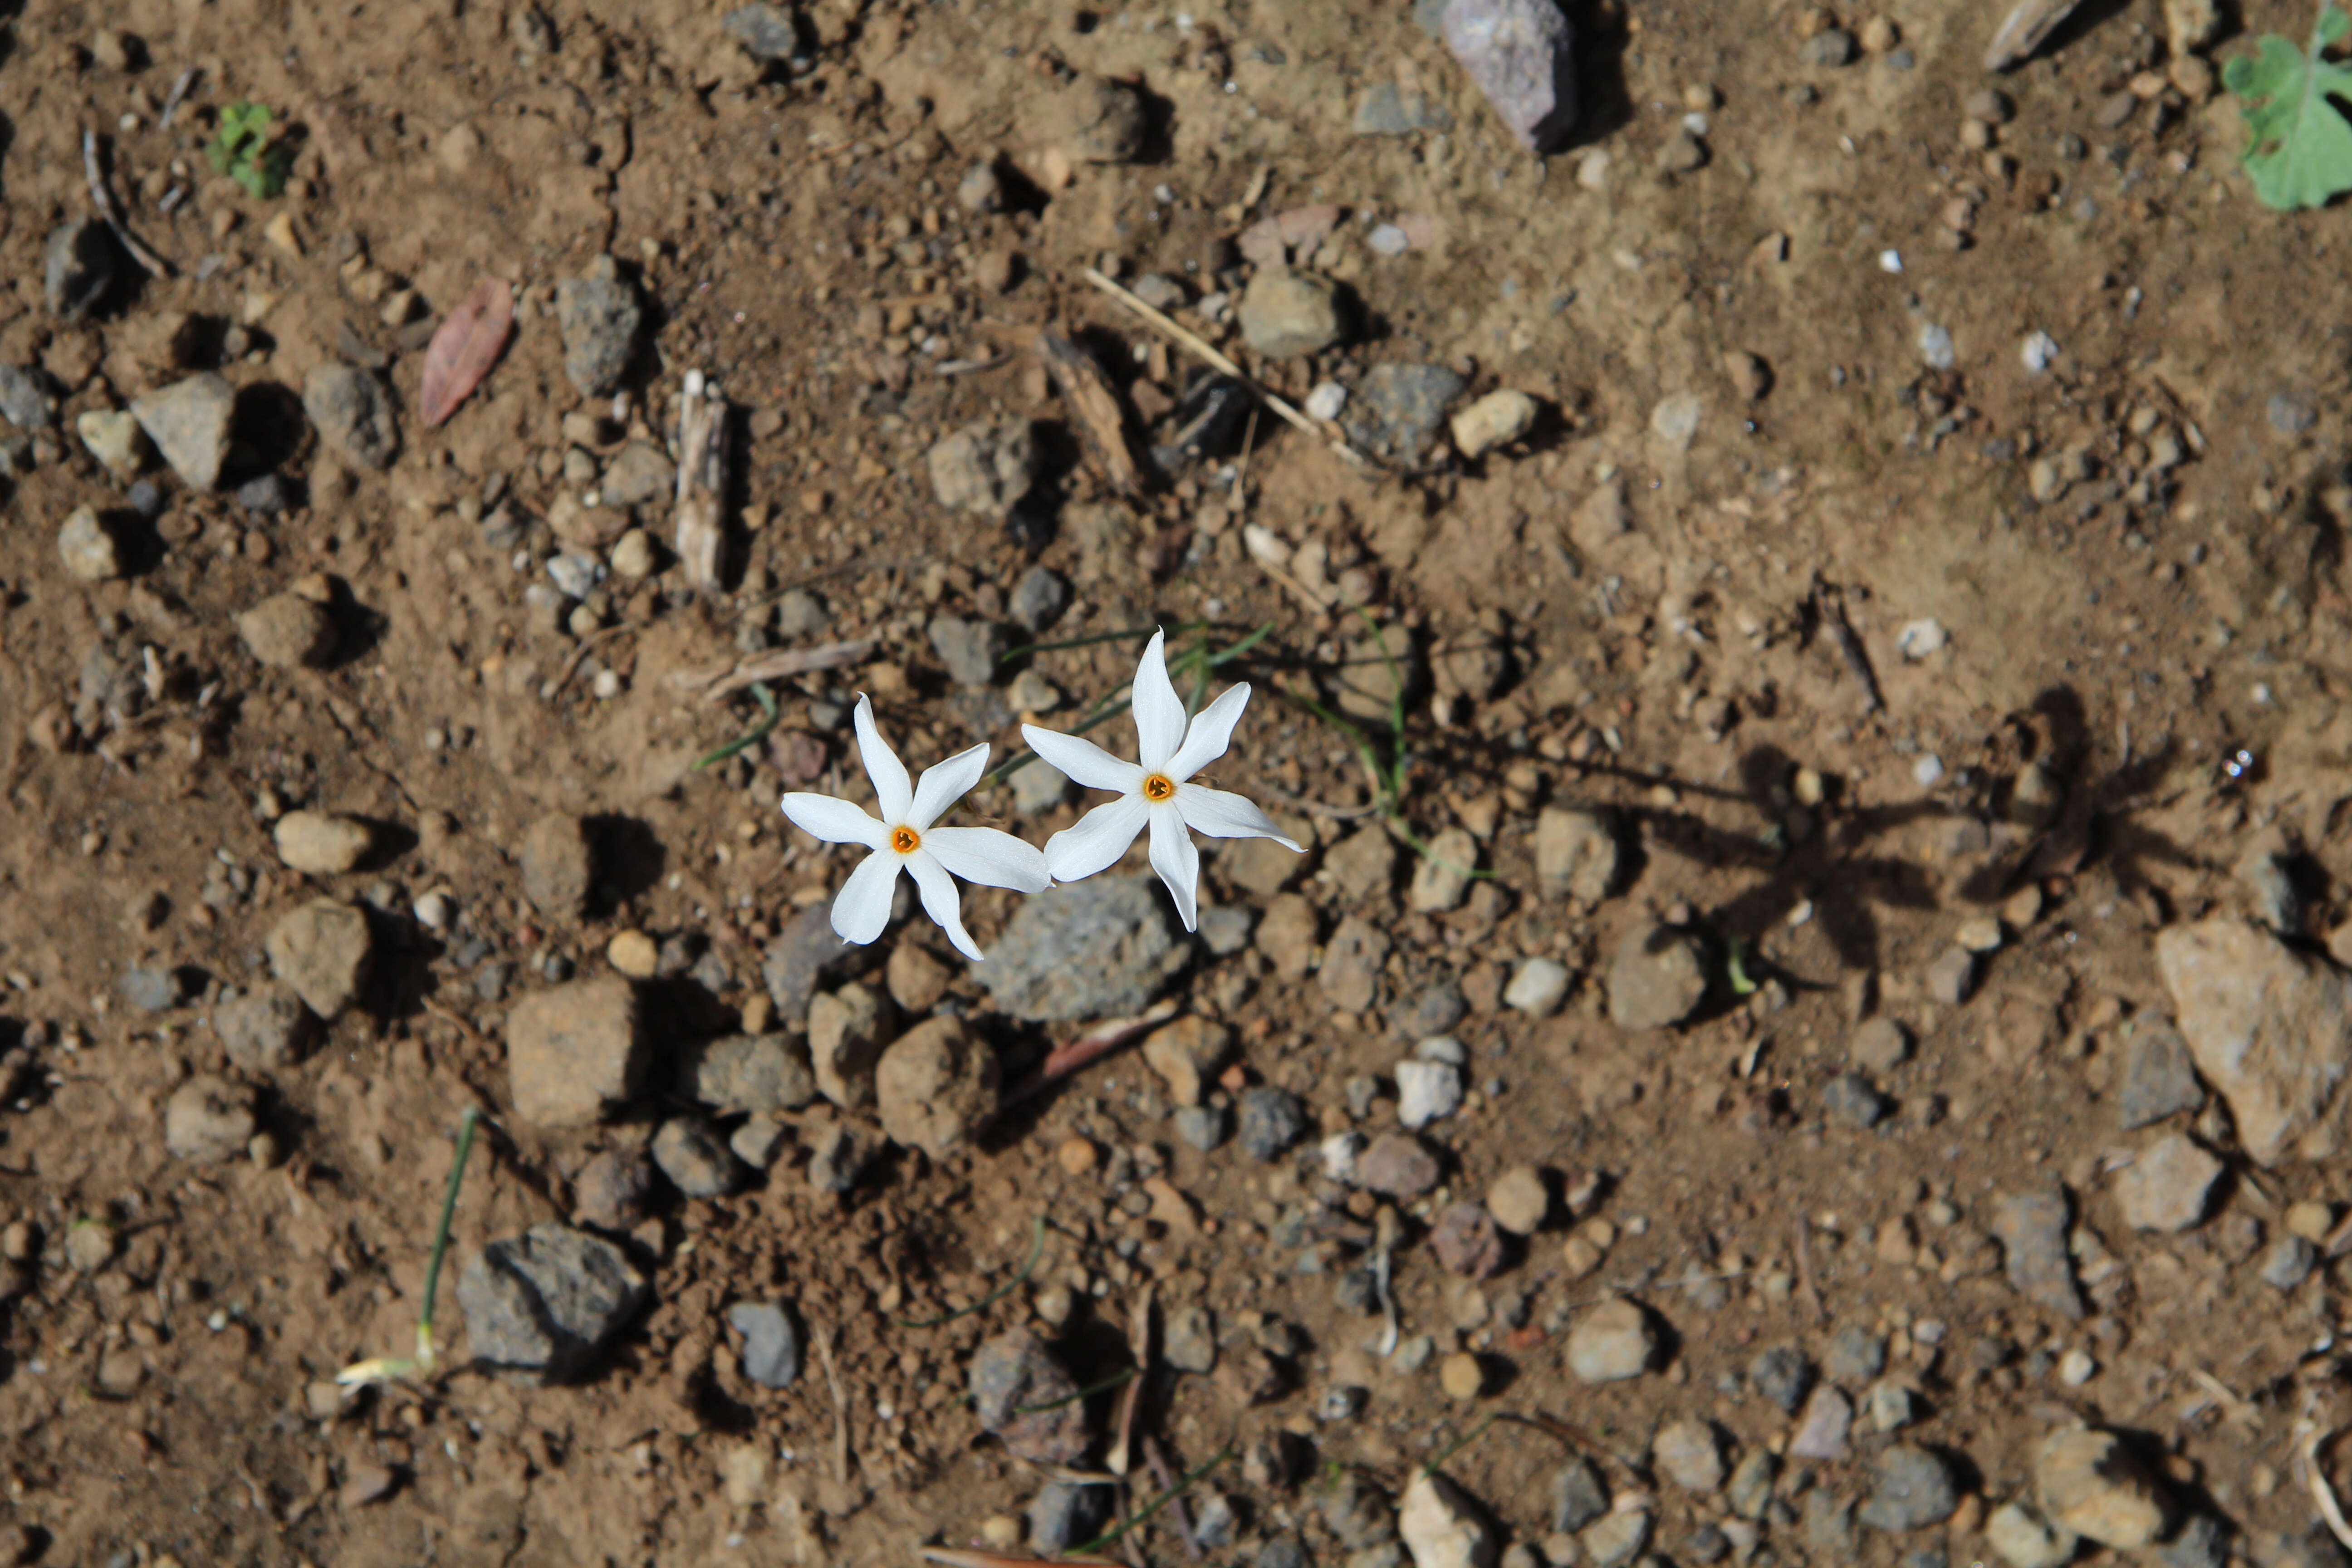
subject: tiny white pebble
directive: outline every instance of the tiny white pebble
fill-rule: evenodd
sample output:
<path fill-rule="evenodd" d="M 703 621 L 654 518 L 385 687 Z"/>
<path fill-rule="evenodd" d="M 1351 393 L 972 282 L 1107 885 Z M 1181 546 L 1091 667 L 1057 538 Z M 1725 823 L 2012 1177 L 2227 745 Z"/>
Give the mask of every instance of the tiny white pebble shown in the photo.
<path fill-rule="evenodd" d="M 1923 787 L 1930 787 L 1940 782 L 1944 776 L 1945 769 L 1939 757 L 1931 752 L 1920 756 L 1913 764 L 1912 771 L 1915 781 Z"/>
<path fill-rule="evenodd" d="M 598 700 L 609 700 L 619 694 L 622 689 L 622 681 L 617 673 L 609 668 L 599 672 L 592 683 L 592 691 Z"/>
<path fill-rule="evenodd" d="M 1348 388 L 1335 381 L 1326 380 L 1318 384 L 1306 399 L 1304 410 L 1310 418 L 1327 422 L 1337 418 L 1348 401 Z"/>
<path fill-rule="evenodd" d="M 2098 1371 L 2096 1361 L 2080 1348 L 2072 1348 L 2063 1353 L 2056 1366 L 2061 1381 L 2070 1387 L 2079 1387 L 2090 1380 Z"/>
<path fill-rule="evenodd" d="M 1878 260 L 1882 270 L 1890 274 L 1900 274 L 1904 269 L 1904 264 L 1899 251 L 1891 248 L 1881 251 Z"/>

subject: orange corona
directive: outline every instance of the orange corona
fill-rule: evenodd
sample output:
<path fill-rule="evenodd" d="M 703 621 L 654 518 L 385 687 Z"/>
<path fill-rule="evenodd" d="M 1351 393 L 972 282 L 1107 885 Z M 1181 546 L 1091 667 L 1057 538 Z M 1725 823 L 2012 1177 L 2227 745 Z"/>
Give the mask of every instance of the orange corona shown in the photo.
<path fill-rule="evenodd" d="M 1143 782 L 1142 792 L 1147 799 L 1155 803 L 1168 800 L 1176 793 L 1175 783 L 1160 773 L 1148 774 Z"/>
<path fill-rule="evenodd" d="M 901 826 L 893 829 L 890 837 L 891 847 L 901 856 L 912 854 L 920 847 L 920 836 L 911 827 Z"/>

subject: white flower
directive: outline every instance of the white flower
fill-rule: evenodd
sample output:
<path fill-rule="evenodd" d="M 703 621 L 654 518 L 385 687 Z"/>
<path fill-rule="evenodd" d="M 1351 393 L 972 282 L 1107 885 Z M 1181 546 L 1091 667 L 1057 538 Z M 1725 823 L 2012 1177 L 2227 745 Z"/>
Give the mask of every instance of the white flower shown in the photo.
<path fill-rule="evenodd" d="M 877 731 L 869 700 L 860 695 L 854 713 L 860 759 L 875 788 L 880 820 L 845 801 L 804 791 L 784 795 L 780 805 L 795 826 L 825 842 L 864 844 L 874 852 L 849 875 L 831 908 L 832 925 L 848 943 L 868 944 L 881 933 L 889 920 L 898 877 L 902 870 L 913 878 L 926 911 L 962 953 L 977 963 L 984 957 L 960 921 L 960 896 L 953 879 L 1033 893 L 1045 890 L 1051 879 L 1041 850 L 1001 830 L 978 827 L 935 827 L 931 824 L 982 779 L 990 750 L 986 743 L 964 751 L 927 770 L 911 787 L 906 768 Z"/>
<path fill-rule="evenodd" d="M 1218 837 L 1267 837 L 1296 852 L 1301 849 L 1257 805 L 1240 795 L 1191 782 L 1197 772 L 1223 754 L 1251 691 L 1245 682 L 1228 689 L 1187 725 L 1184 709 L 1165 669 L 1162 634 L 1155 633 L 1143 653 L 1133 684 L 1132 709 L 1140 763 L 1128 764 L 1086 740 L 1024 724 L 1024 737 L 1039 756 L 1083 786 L 1118 792 L 1119 798 L 1095 808 L 1076 825 L 1051 837 L 1045 847 L 1045 862 L 1055 880 L 1071 883 L 1114 865 L 1149 823 L 1150 864 L 1171 891 L 1188 931 L 1197 929 L 1196 889 L 1199 858 L 1186 829 Z"/>

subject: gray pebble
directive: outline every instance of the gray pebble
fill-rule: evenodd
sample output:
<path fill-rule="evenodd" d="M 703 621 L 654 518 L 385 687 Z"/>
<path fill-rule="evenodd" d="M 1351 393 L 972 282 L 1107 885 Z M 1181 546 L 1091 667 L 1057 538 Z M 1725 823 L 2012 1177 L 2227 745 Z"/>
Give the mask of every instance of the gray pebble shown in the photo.
<path fill-rule="evenodd" d="M 927 636 L 952 680 L 965 687 L 984 687 L 994 679 L 1002 655 L 1009 645 L 1003 628 L 993 623 L 943 615 L 932 618 Z"/>
<path fill-rule="evenodd" d="M 1044 1487 L 1025 1510 L 1029 1525 L 1028 1547 L 1048 1555 L 1063 1552 L 1097 1534 L 1106 1521 L 1100 1503 L 1111 1494 L 1106 1489 L 1052 1480 Z"/>
<path fill-rule="evenodd" d="M 2116 1104 L 2121 1125 L 2127 1130 L 2136 1129 L 2202 1106 L 2205 1093 L 2198 1081 L 2189 1045 L 2175 1027 L 2159 1018 L 2146 1016 L 2134 1020 L 2125 1050 Z"/>
<path fill-rule="evenodd" d="M 2279 393 L 2272 395 L 2266 404 L 2266 416 L 2273 430 L 2280 436 L 2292 437 L 2307 433 L 2315 422 L 2315 412 L 2309 404 L 2288 394 Z"/>
<path fill-rule="evenodd" d="M 782 6 L 761 0 L 730 11 L 721 18 L 721 28 L 754 59 L 765 64 L 787 60 L 798 53 L 798 39 L 791 13 Z"/>
<path fill-rule="evenodd" d="M 1207 1105 L 1179 1107 L 1173 1114 L 1172 1121 L 1177 1136 L 1188 1145 L 1203 1153 L 1211 1152 L 1222 1145 L 1227 1135 L 1228 1126 L 1226 1111 L 1217 1107 Z"/>
<path fill-rule="evenodd" d="M 688 1198 L 716 1198 L 736 1191 L 743 1173 L 740 1163 L 713 1127 L 698 1118 L 682 1118 L 668 1120 L 657 1131 L 652 1144 L 653 1157 L 663 1172 Z"/>
<path fill-rule="evenodd" d="M 1270 1086 L 1257 1086 L 1243 1092 L 1240 1103 L 1240 1139 L 1244 1151 L 1253 1158 L 1268 1163 L 1276 1159 L 1307 1130 L 1307 1119 L 1297 1097 L 1284 1089 Z"/>
<path fill-rule="evenodd" d="M 340 363 L 316 366 L 305 378 L 302 398 L 304 411 L 326 446 L 370 469 L 386 468 L 399 449 L 398 433 L 389 393 L 376 375 L 357 367 Z"/>
<path fill-rule="evenodd" d="M 617 389 L 635 353 L 645 313 L 636 289 L 621 274 L 617 262 L 609 256 L 599 256 L 583 277 L 565 280 L 558 286 L 556 310 L 564 348 L 565 374 L 578 391 L 588 396 L 606 396 Z"/>
<path fill-rule="evenodd" d="M 1792 1346 L 1769 1348 L 1751 1362 L 1748 1376 L 1756 1392 L 1785 1413 L 1794 1415 L 1816 1380 L 1814 1368 L 1803 1352 Z"/>
<path fill-rule="evenodd" d="M 47 377 L 38 368 L 22 368 L 0 363 L 0 416 L 18 429 L 28 431 L 47 429 L 56 423 L 55 405 L 47 392 Z"/>
<path fill-rule="evenodd" d="M 51 232 L 45 253 L 44 268 L 45 297 L 48 309 L 64 321 L 80 321 L 103 300 L 116 276 L 120 251 L 104 221 L 93 216 L 72 221 Z"/>
<path fill-rule="evenodd" d="M 1029 633 L 1037 634 L 1051 628 L 1067 607 L 1070 598 L 1070 586 L 1061 575 L 1046 566 L 1035 565 L 1024 574 L 1010 596 L 1010 611 L 1015 620 Z"/>
<path fill-rule="evenodd" d="M 1950 1517 L 1959 1502 L 1959 1489 L 1949 1461 L 1936 1452 L 1910 1444 L 1896 1444 L 1879 1454 L 1874 1464 L 1874 1487 L 1857 1514 L 1864 1523 L 1885 1531 L 1906 1531 L 1933 1526 Z"/>
<path fill-rule="evenodd" d="M 2311 1274 L 2317 1262 L 2317 1249 L 2314 1243 L 2302 1236 L 2287 1235 L 2280 1237 L 2265 1256 L 2260 1274 L 2265 1283 L 2281 1291 L 2292 1290 L 2302 1284 Z"/>
<path fill-rule="evenodd" d="M 1552 1529 L 1556 1532 L 1575 1533 L 1610 1510 L 1612 1496 L 1598 1468 L 1588 1459 L 1580 1458 L 1568 1462 L 1555 1473 L 1552 1485 L 1553 1513 Z"/>
<path fill-rule="evenodd" d="M 167 966 L 138 966 L 127 971 L 121 984 L 121 994 L 132 1005 L 149 1013 L 164 1012 L 180 1005 L 185 998 L 185 989 L 179 973 Z"/>
<path fill-rule="evenodd" d="M 801 1339 L 792 1314 L 782 1306 L 766 1303 L 740 1302 L 727 1309 L 726 1321 L 743 1339 L 740 1360 L 745 1376 L 764 1388 L 777 1389 L 788 1387 L 795 1381 L 801 1368 Z"/>
<path fill-rule="evenodd" d="M 494 1240 L 468 1261 L 457 1279 L 457 1298 L 465 1318 L 467 1347 L 475 1363 L 530 1382 L 563 1382 L 584 1373 L 602 1347 L 629 1321 L 650 1292 L 616 1246 L 565 1226 L 541 1224 L 520 1237 Z"/>
<path fill-rule="evenodd" d="M 1350 443 L 1385 461 L 1417 467 L 1443 423 L 1445 408 L 1464 390 L 1462 376 L 1444 366 L 1391 363 L 1375 367 L 1364 375 L 1349 401 L 1345 430 Z"/>
<path fill-rule="evenodd" d="M 1824 1114 L 1833 1120 L 1866 1130 L 1883 1121 L 1892 1110 L 1892 1102 L 1859 1074 L 1850 1072 L 1838 1074 L 1824 1088 L 1822 1098 Z"/>
<path fill-rule="evenodd" d="M 848 1122 L 835 1122 L 818 1130 L 812 1142 L 807 1170 L 808 1180 L 817 1190 L 837 1195 L 850 1192 L 878 1150 L 873 1140 Z"/>
<path fill-rule="evenodd" d="M 1883 1373 L 1886 1362 L 1886 1342 L 1885 1337 L 1859 1325 L 1850 1324 L 1838 1330 L 1831 1339 L 1823 1362 L 1828 1376 L 1842 1384 L 1866 1384 Z"/>
<path fill-rule="evenodd" d="M 1853 36 L 1843 29 L 1832 27 L 1824 30 L 1805 40 L 1799 49 L 1800 62 L 1811 67 L 1832 68 L 1846 66 L 1855 58 L 1857 47 Z"/>
<path fill-rule="evenodd" d="M 2230 1526 L 2216 1515 L 2201 1513 L 2190 1517 L 2171 1541 L 2158 1547 L 2155 1559 L 2165 1568 L 2223 1568 L 2229 1559 Z"/>

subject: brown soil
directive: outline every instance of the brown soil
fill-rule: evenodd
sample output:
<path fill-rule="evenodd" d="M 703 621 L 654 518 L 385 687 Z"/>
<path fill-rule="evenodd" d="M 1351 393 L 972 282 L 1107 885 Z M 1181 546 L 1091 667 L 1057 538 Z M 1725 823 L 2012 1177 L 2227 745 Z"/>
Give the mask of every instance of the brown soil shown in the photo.
<path fill-rule="evenodd" d="M 1745 1390 L 1762 1349 L 1801 1345 L 1818 1360 L 1839 1324 L 1891 1337 L 1926 1414 L 1905 1436 L 1952 1458 L 1966 1489 L 1949 1528 L 1861 1532 L 1855 1561 L 1990 1560 L 1983 1518 L 2028 1490 L 2033 1443 L 2085 1417 L 2141 1433 L 2181 1498 L 2230 1519 L 2252 1548 L 2312 1523 L 2296 1420 L 2340 1410 L 2327 1268 L 2289 1294 L 2255 1274 L 2291 1204 L 2352 1202 L 2340 1157 L 2308 1143 L 2273 1171 L 2248 1167 L 2210 1108 L 2182 1126 L 2233 1162 L 2202 1225 L 2161 1235 L 2123 1222 L 2109 1173 L 2153 1135 L 2121 1131 L 2113 1103 L 2126 1026 L 2170 1014 L 2151 933 L 2246 897 L 2228 868 L 2269 831 L 2299 856 L 2323 936 L 2348 900 L 2340 213 L 2277 216 L 2247 190 L 2235 108 L 2167 84 L 2156 0 L 2096 5 L 2001 82 L 2014 116 L 1968 134 L 1964 102 L 1985 87 L 1981 10 L 1898 0 L 1843 68 L 1803 63 L 1803 8 L 1579 6 L 1588 109 L 1574 146 L 1544 161 L 1521 153 L 1404 6 L 814 4 L 801 65 L 761 70 L 719 25 L 721 7 L 40 0 L 0 26 L 0 363 L 43 365 L 62 391 L 60 427 L 10 492 L 0 546 L 0 955 L 14 1087 L 0 1117 L 2 1513 L 47 1563 L 908 1563 L 1018 1511 L 1041 1479 L 982 1432 L 965 1368 L 982 1341 L 1066 1286 L 1082 1304 L 1056 1335 L 1082 1384 L 1125 1365 L 1127 1323 L 1196 1302 L 1216 1311 L 1229 1358 L 1297 1330 L 1278 1390 L 1255 1405 L 1233 1379 L 1152 1376 L 1139 1424 L 1179 1472 L 1228 1449 L 1240 1527 L 1211 1553 L 1247 1563 L 1266 1540 L 1344 1557 L 1313 1507 L 1323 1471 L 1341 1466 L 1397 1488 L 1497 1409 L 1563 1421 L 1619 1463 L 1666 1421 L 1711 1418 L 1740 1453 L 1786 1441 L 1791 1423 Z M 958 689 L 925 634 L 935 613 L 996 619 L 1041 561 L 1076 584 L 1055 637 L 1212 620 L 1226 641 L 1271 623 L 1250 672 L 1263 685 L 1218 779 L 1311 825 L 1326 847 L 1359 827 L 1372 796 L 1347 740 L 1262 683 L 1323 679 L 1363 633 L 1259 568 L 1242 522 L 1325 551 L 1410 633 L 1436 693 L 1416 694 L 1405 824 L 1470 827 L 1491 869 L 1457 909 L 1412 913 L 1402 859 L 1390 880 L 1352 896 L 1329 874 L 1299 881 L 1327 932 L 1364 915 L 1393 942 L 1372 1009 L 1340 1013 L 1316 978 L 1203 952 L 1175 994 L 1223 1020 L 1246 1079 L 1295 1090 L 1315 1135 L 1390 1124 L 1412 1002 L 1454 981 L 1470 1058 L 1466 1106 L 1429 1129 L 1446 1184 L 1408 1208 L 1393 1284 L 1407 1335 L 1436 1340 L 1428 1364 L 1399 1372 L 1333 1285 L 1377 1205 L 1328 1186 L 1308 1142 L 1271 1164 L 1171 1132 L 1166 1088 L 1132 1050 L 1111 1055 L 937 1163 L 898 1151 L 842 1200 L 814 1189 L 786 1152 L 751 1192 L 712 1202 L 674 1196 L 631 1240 L 656 1299 L 585 1383 L 546 1390 L 466 1369 L 459 1313 L 441 1285 L 454 1371 L 338 1402 L 325 1380 L 410 1343 L 451 1128 L 463 1107 L 491 1117 L 457 1208 L 451 1272 L 491 1239 L 572 1212 L 571 1180 L 599 1148 L 641 1142 L 675 1096 L 552 1133 L 509 1116 L 502 1002 L 458 958 L 512 965 L 509 998 L 627 931 L 706 942 L 717 963 L 659 983 L 662 1050 L 763 1012 L 762 951 L 851 864 L 785 830 L 780 790 L 856 781 L 846 735 L 810 712 L 843 689 L 871 690 L 910 760 L 1016 742 L 1009 709 Z M 1180 279 L 1190 300 L 1249 273 L 1233 240 L 1259 217 L 1320 202 L 1343 210 L 1318 269 L 1355 307 L 1351 341 L 1308 362 L 1262 362 L 1188 305 L 1179 310 L 1293 400 L 1383 362 L 1431 361 L 1545 409 L 1517 445 L 1418 472 L 1365 472 L 1262 416 L 1234 456 L 1118 493 L 1030 349 L 1050 327 L 1107 365 L 1132 422 L 1169 408 L 1191 373 L 1151 331 L 1079 276 Z M 605 626 L 583 650 L 526 605 L 553 548 L 533 521 L 575 489 L 563 416 L 612 410 L 566 380 L 553 290 L 610 251 L 656 315 L 629 416 L 648 433 L 672 421 L 688 368 L 714 376 L 742 410 L 727 592 L 698 597 L 677 566 L 606 587 Z M 403 447 L 381 473 L 339 461 L 307 433 L 277 454 L 298 503 L 277 517 L 186 491 L 168 500 L 129 577 L 81 584 L 61 569 L 58 525 L 125 496 L 74 436 L 77 416 L 184 374 L 157 323 L 180 311 L 248 351 L 223 367 L 249 408 L 283 409 L 312 367 L 390 355 Z M 250 986 L 278 917 L 321 892 L 381 910 L 378 973 L 362 1004 L 293 1066 L 232 1065 L 209 1025 L 222 986 Z M 793 586 L 831 607 L 811 641 L 873 637 L 867 664 L 785 686 L 779 737 L 724 766 L 689 765 L 758 717 L 681 695 Z M 178 266 L 63 325 L 46 309 L 42 249 L 52 228 L 89 210 L 79 143 L 103 136 L 131 226 Z M 1566 1177 L 1614 1240 L 1559 1210 L 1475 1286 L 1440 1268 L 1426 1226 L 1451 1199 L 1531 1163 Z M 924 458 L 939 437 L 977 418 L 1037 420 L 1046 470 L 1010 525 L 934 500 Z M 1664 915 L 1704 936 L 1709 1001 L 1677 1028 L 1627 1032 L 1609 1021 L 1609 969 L 1622 934 Z M 2093 1299 L 2069 1321 L 2011 1287 L 1990 1237 L 1996 1195 L 2063 1183 L 2077 1205 L 2076 1266 Z M 519 300 L 514 343 L 487 384 L 437 432 L 413 412 L 429 324 L 499 276 Z M 1540 1547 L 1559 1436 L 1497 1426 L 1446 1462 L 1509 1539 Z M 1606 806 L 1626 826 L 1626 874 L 1596 908 L 1538 888 L 1530 847 L 1544 805 Z M 584 919 L 541 919 L 521 900 L 522 830 L 551 810 L 592 819 L 604 883 Z M 268 1146 L 221 1164 L 169 1153 L 163 1107 L 194 1074 L 257 1089 Z M 1137 81 L 1150 130 L 1137 162 L 1074 164 L 1055 112 L 1070 71 Z M 1652 1374 L 1596 1388 L 1561 1357 L 1577 1313 L 1633 1293 L 1671 1331 Z M 205 167 L 215 111 L 237 98 L 275 106 L 298 149 L 285 196 L 257 201 Z M 322 573 L 341 652 L 320 669 L 268 668 L 240 641 L 235 617 Z M 741 1374 L 723 1311 L 753 1296 L 793 1301 L 815 1339 L 790 1389 Z M 1805 1487 L 1866 1495 L 1885 1437 L 1787 1471 L 1763 1550 L 1788 1563 L 1836 1559 L 1796 1522 Z M 310 805 L 378 825 L 377 858 L 341 876 L 283 868 L 268 816 Z M 1878 1079 L 1895 1109 L 1867 1132 L 1824 1111 L 1863 1018 L 1884 1013 L 1916 1040 Z M 1935 1000 L 1927 972 L 1966 921 L 2012 914 L 1962 1004 Z M 1381 82 L 1446 110 L 1452 129 L 1386 137 L 1351 132 L 1355 105 Z M 1081 705 L 1121 680 L 1133 643 L 1039 655 L 1034 665 Z M 1523 955 L 1567 963 L 1562 1010 L 1531 1020 L 1497 1001 Z M 1720 1500 L 1658 1480 L 1656 1542 L 1681 1561 Z M 1042 1210 L 1049 1240 L 1020 1289 L 986 1310 L 928 1330 L 899 1326 L 975 1300 L 1019 1268 Z M 386 326 L 352 279 L 370 266 L 416 293 L 422 325 Z M 1071 1030 L 987 1022 L 1010 1080 Z M 123 989 L 132 968 L 179 967 L 184 1005 L 147 1013 Z M 1001 156 L 1007 209 L 973 213 L 955 191 L 967 169 Z M 1041 838 L 1076 814 L 1015 816 L 1008 794 L 973 817 Z M 2045 821 L 2011 798 L 2037 762 L 2063 787 Z M 520 546 L 487 543 L 478 519 L 503 502 L 530 529 Z M 1449 1398 L 1439 1363 L 1479 1354 L 1486 1385 Z M 1151 1562 L 1184 1555 L 1164 1513 L 1134 1538 Z M 2250 5 L 2248 28 L 2302 34 L 2298 7 Z M 412 918 L 438 889 L 464 913 L 437 937 Z M 1012 897 L 982 893 L 965 910 L 984 944 Z M 1703 112 L 1702 166 L 1678 169 L 1682 117 Z M 179 72 L 203 74 L 169 131 L 156 111 Z M 114 1229 L 116 1247 L 77 1269 L 82 1221 Z M 1205 892 L 1265 903 L 1211 858 Z M 1751 401 L 1727 355 L 1759 359 L 1770 384 Z M 1335 1389 L 1369 1391 L 1360 1414 L 1323 1419 Z M 1414 245 L 1384 257 L 1372 224 L 1398 221 Z M 2021 358 L 2029 333 L 2057 344 L 2046 374 Z M 1686 445 L 1654 428 L 1695 396 Z M 1298 1445 L 1292 1476 L 1267 1473 L 1278 1433 Z M 1923 329 L 1948 332 L 1945 368 L 1923 363 Z M 2096 1372 L 2078 1387 L 2054 1370 L 2076 1348 Z"/>

